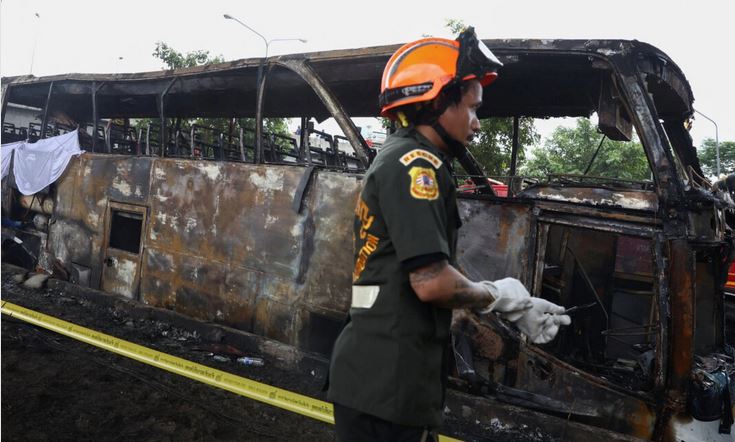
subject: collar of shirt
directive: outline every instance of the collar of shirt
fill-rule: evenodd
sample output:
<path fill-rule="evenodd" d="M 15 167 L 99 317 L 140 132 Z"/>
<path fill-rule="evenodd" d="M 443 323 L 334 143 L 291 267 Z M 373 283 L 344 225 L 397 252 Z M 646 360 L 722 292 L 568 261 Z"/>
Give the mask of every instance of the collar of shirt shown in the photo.
<path fill-rule="evenodd" d="M 414 139 L 418 142 L 421 147 L 438 156 L 442 161 L 448 165 L 452 162 L 452 157 L 447 153 L 439 149 L 433 144 L 413 126 L 410 126 L 406 128 L 399 128 L 396 133 L 398 136 L 415 138 Z"/>

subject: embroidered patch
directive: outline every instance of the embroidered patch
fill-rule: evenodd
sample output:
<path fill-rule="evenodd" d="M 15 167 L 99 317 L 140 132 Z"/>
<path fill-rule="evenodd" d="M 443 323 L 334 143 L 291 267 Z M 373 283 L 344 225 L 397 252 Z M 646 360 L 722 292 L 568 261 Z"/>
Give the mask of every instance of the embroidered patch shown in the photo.
<path fill-rule="evenodd" d="M 439 190 L 434 169 L 418 167 L 412 167 L 409 172 L 411 179 L 411 185 L 410 190 L 411 196 L 417 199 L 436 200 L 439 195 Z"/>
<path fill-rule="evenodd" d="M 415 149 L 405 154 L 400 158 L 400 162 L 405 166 L 409 165 L 409 164 L 418 159 L 424 159 L 430 162 L 435 169 L 439 169 L 442 165 L 442 161 L 436 156 L 430 152 L 422 149 Z"/>

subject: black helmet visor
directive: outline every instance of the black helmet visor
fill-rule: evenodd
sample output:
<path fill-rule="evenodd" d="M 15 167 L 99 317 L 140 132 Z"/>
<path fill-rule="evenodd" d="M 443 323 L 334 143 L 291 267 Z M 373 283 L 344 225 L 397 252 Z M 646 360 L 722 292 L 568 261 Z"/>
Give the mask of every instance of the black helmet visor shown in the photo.
<path fill-rule="evenodd" d="M 503 65 L 486 45 L 477 38 L 473 27 L 469 27 L 459 35 L 457 39 L 459 43 L 459 55 L 457 61 L 457 79 L 462 79 L 472 75 L 479 79 L 483 78 L 487 73 L 494 72 Z"/>

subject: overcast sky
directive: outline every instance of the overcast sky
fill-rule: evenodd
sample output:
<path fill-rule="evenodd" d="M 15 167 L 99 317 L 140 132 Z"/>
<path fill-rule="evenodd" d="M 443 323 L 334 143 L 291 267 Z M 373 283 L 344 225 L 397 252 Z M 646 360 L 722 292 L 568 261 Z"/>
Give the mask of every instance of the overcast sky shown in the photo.
<path fill-rule="evenodd" d="M 681 67 L 691 84 L 695 99 L 694 107 L 717 122 L 720 141 L 735 141 L 735 0 L 664 1 L 660 0 L 619 0 L 612 2 L 564 0 L 457 1 L 447 2 L 378 0 L 364 1 L 240 1 L 214 0 L 190 2 L 175 1 L 129 0 L 112 2 L 73 0 L 0 0 L 0 73 L 4 76 L 27 74 L 44 75 L 77 72 L 93 73 L 136 72 L 160 69 L 162 63 L 151 55 L 157 41 L 163 41 L 182 52 L 205 49 L 228 60 L 262 56 L 265 50 L 263 40 L 235 22 L 223 19 L 224 12 L 235 16 L 268 38 L 305 38 L 308 42 L 273 42 L 270 47 L 270 55 L 399 43 L 419 38 L 424 34 L 451 37 L 445 26 L 446 18 L 456 18 L 476 27 L 480 38 L 590 38 L 635 39 L 652 44 L 665 52 Z M 715 136 L 714 125 L 698 115 L 691 133 L 697 146 L 703 138 Z"/>

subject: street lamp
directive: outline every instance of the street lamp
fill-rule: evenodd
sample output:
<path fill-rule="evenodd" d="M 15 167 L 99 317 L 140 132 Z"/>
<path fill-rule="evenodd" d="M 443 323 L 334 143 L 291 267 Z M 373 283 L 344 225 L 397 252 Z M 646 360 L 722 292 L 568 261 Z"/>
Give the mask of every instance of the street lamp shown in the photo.
<path fill-rule="evenodd" d="M 228 14 L 222 15 L 225 19 L 235 21 L 252 32 L 260 37 L 264 41 L 265 47 L 265 56 L 262 58 L 258 68 L 256 84 L 256 162 L 259 162 L 262 149 L 262 131 L 261 124 L 257 124 L 257 117 L 261 94 L 261 83 L 263 76 L 263 69 L 265 61 L 268 57 L 269 47 L 272 42 L 281 41 L 299 41 L 302 43 L 307 43 L 307 39 L 297 38 L 280 38 L 268 40 L 261 34 L 235 17 Z M 243 155 L 243 160 L 245 159 Z"/>
<path fill-rule="evenodd" d="M 720 165 L 720 153 L 719 146 L 718 127 L 715 121 L 710 118 L 704 114 L 695 109 L 694 112 L 695 112 L 711 122 L 715 126 L 716 142 L 716 167 L 717 179 L 719 179 L 721 171 L 720 170 L 721 166 Z"/>
<path fill-rule="evenodd" d="M 267 40 L 263 35 L 258 32 L 235 17 L 228 14 L 224 14 L 224 18 L 229 20 L 233 20 L 246 28 L 260 37 L 264 41 L 265 45 L 265 57 L 267 60 L 269 49 L 269 47 L 272 42 L 281 41 L 299 41 L 303 43 L 307 43 L 307 40 L 302 38 L 279 38 Z"/>
<path fill-rule="evenodd" d="M 29 72 L 30 75 L 32 75 L 32 69 L 33 69 L 35 53 L 37 44 L 38 36 L 40 28 L 40 16 L 37 12 L 33 15 L 38 19 L 38 23 L 36 27 L 36 32 L 34 38 L 33 51 L 32 49 L 31 62 Z"/>

